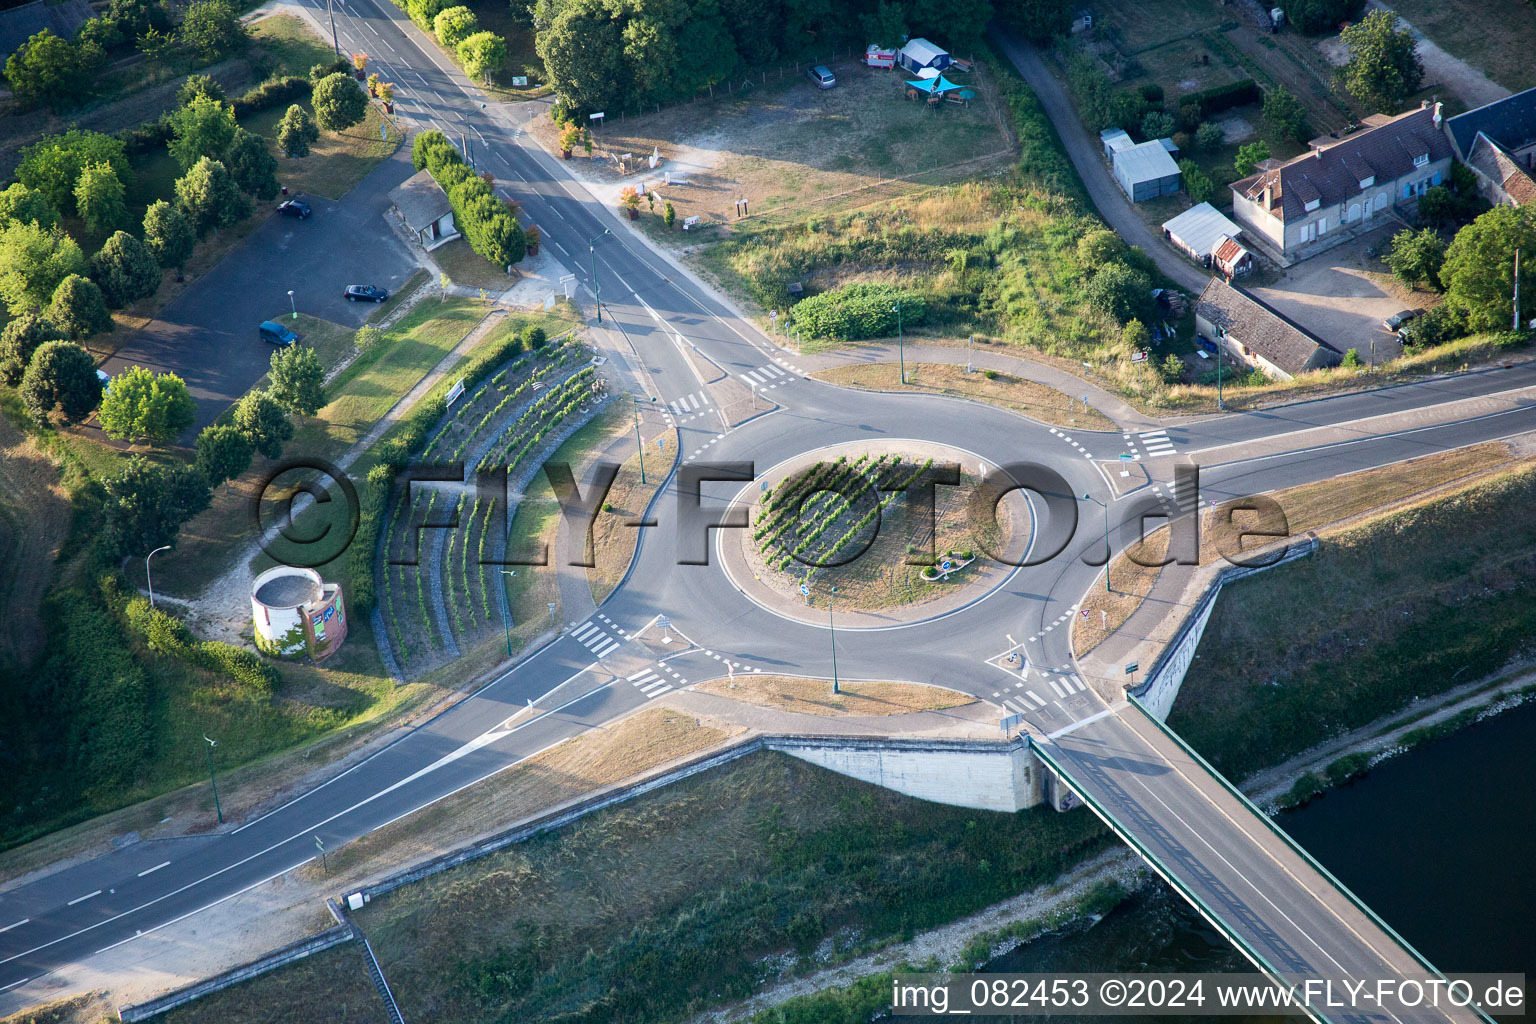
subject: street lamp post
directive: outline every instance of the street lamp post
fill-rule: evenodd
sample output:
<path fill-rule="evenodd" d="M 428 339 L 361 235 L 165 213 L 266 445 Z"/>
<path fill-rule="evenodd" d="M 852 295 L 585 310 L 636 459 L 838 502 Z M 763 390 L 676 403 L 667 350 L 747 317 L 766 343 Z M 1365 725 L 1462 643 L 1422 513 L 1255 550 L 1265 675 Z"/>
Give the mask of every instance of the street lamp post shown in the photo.
<path fill-rule="evenodd" d="M 591 263 L 591 273 L 597 307 L 597 321 L 600 325 L 602 321 L 602 311 L 600 293 L 600 286 L 596 272 L 595 259 L 595 243 L 610 232 L 606 228 L 603 232 L 589 239 L 589 255 Z"/>
<path fill-rule="evenodd" d="M 969 374 L 973 372 L 973 367 L 972 363 L 974 344 L 974 333 L 970 333 L 968 343 L 968 358 L 967 362 L 966 373 Z"/>
<path fill-rule="evenodd" d="M 504 622 L 504 633 L 507 657 L 512 657 L 512 650 L 510 644 L 510 616 L 509 612 L 510 596 L 506 592 L 506 584 L 504 584 L 503 596 L 502 615 Z M 500 570 L 505 577 L 515 577 L 518 573 L 514 570 Z"/>
<path fill-rule="evenodd" d="M 1104 511 L 1105 568 L 1104 573 L 1105 588 L 1106 592 L 1111 592 L 1109 573 L 1111 556 L 1110 543 L 1110 530 L 1107 503 L 1103 502 L 1089 494 L 1085 493 L 1082 498 L 1100 504 Z"/>
<path fill-rule="evenodd" d="M 641 481 L 642 485 L 647 484 L 644 466 L 644 449 L 641 434 L 639 413 L 640 405 L 639 396 L 632 395 L 634 416 L 634 421 L 637 445 L 637 454 L 639 461 Z M 657 398 L 651 397 L 651 402 L 655 402 Z"/>
<path fill-rule="evenodd" d="M 838 588 L 833 586 L 829 598 L 829 629 L 831 637 L 831 646 L 834 694 L 840 694 L 837 666 L 835 638 L 835 622 L 833 617 L 835 608 L 835 598 Z"/>
<path fill-rule="evenodd" d="M 296 320 L 297 316 L 296 309 L 296 305 L 294 297 L 295 293 L 294 290 L 288 290 L 287 294 L 290 298 L 291 309 L 292 313 L 292 318 Z"/>
<path fill-rule="evenodd" d="M 1224 347 L 1221 340 L 1224 335 L 1224 329 L 1219 329 L 1216 344 L 1218 360 L 1218 411 L 1224 411 L 1223 395 L 1222 391 L 1223 381 L 1223 353 Z"/>
<path fill-rule="evenodd" d="M 221 806 L 218 795 L 214 771 L 213 752 L 218 743 L 204 734 L 204 738 L 208 745 L 206 751 L 211 784 L 216 806 L 216 811 L 219 824 L 224 824 Z"/>
<path fill-rule="evenodd" d="M 900 366 L 900 382 L 905 385 L 904 350 L 901 310 L 901 303 L 897 302 L 893 308 L 898 318 L 898 346 Z"/>
<path fill-rule="evenodd" d="M 333 38 L 333 51 L 339 57 L 339 43 L 337 38 L 337 34 L 332 0 L 327 0 L 327 6 Z"/>
<path fill-rule="evenodd" d="M 149 601 L 151 608 L 155 607 L 150 561 L 154 555 L 162 551 L 170 549 L 171 545 L 164 545 L 155 549 L 148 554 L 145 559 L 146 565 L 146 575 L 149 597 Z"/>

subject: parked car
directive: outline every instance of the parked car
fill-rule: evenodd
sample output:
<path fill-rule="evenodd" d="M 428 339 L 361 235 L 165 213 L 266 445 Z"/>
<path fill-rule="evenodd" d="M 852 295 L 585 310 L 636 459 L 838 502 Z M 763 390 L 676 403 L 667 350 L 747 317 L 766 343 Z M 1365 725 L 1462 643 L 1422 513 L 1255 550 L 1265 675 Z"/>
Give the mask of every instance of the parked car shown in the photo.
<path fill-rule="evenodd" d="M 372 285 L 348 285 L 344 291 L 344 298 L 350 301 L 373 301 L 379 303 L 386 301 L 389 297 L 389 292 L 385 289 Z"/>
<path fill-rule="evenodd" d="M 295 344 L 298 340 L 298 336 L 291 330 L 279 323 L 272 321 L 263 321 L 259 327 L 259 335 L 262 340 L 271 344 L 285 347 Z"/>
<path fill-rule="evenodd" d="M 822 89 L 830 89 L 836 85 L 836 80 L 832 71 L 824 65 L 817 65 L 807 69 L 807 76 Z"/>
<path fill-rule="evenodd" d="M 311 216 L 312 211 L 308 204 L 295 199 L 286 201 L 277 208 L 277 212 L 281 215 L 301 219 L 306 219 Z"/>
<path fill-rule="evenodd" d="M 109 393 L 112 376 L 99 368 L 95 372 L 101 385 L 103 397 Z"/>
<path fill-rule="evenodd" d="M 1383 319 L 1383 327 L 1390 332 L 1396 332 L 1409 322 L 1425 314 L 1426 310 L 1420 308 L 1416 309 L 1404 310 Z"/>

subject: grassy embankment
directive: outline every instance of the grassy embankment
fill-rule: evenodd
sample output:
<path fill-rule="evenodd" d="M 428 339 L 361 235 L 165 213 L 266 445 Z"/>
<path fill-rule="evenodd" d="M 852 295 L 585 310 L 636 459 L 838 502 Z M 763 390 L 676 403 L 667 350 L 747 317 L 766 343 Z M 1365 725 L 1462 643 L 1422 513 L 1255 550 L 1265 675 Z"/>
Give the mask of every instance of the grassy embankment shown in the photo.
<path fill-rule="evenodd" d="M 781 973 L 858 954 L 988 905 L 1049 879 L 1109 841 L 1094 818 L 1041 810 L 1008 815 L 933 805 L 843 778 L 775 754 L 761 754 L 586 818 L 564 830 L 372 901 L 359 915 L 406 1016 L 444 1022 L 489 1020 L 675 1021 L 705 1006 L 740 997 Z M 282 971 L 191 1004 L 167 1019 L 176 1024 L 223 1020 L 243 1006 L 265 1004 L 268 991 L 293 988 Z M 331 982 L 314 979 L 304 1020 L 339 1021 L 328 994 Z"/>
<path fill-rule="evenodd" d="M 1525 512 L 1536 495 L 1536 467 L 1520 466 L 1458 491 L 1380 517 L 1325 539 L 1316 555 L 1227 587 L 1218 603 L 1169 723 L 1228 776 L 1238 779 L 1339 734 L 1367 724 L 1414 701 L 1490 675 L 1524 653 L 1536 628 L 1536 525 Z"/>

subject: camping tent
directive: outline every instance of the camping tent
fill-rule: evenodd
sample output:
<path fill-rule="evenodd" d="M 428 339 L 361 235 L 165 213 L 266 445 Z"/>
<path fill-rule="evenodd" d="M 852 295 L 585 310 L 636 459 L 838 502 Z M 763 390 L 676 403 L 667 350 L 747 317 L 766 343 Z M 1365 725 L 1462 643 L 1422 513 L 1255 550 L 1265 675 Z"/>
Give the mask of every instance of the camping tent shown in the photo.
<path fill-rule="evenodd" d="M 909 80 L 906 84 L 911 88 L 926 94 L 942 94 L 962 87 L 945 79 L 941 74 L 935 77 L 916 80 Z"/>
<path fill-rule="evenodd" d="M 898 60 L 901 66 L 911 73 L 916 74 L 923 68 L 931 68 L 942 71 L 953 62 L 948 53 L 924 38 L 915 38 L 908 41 L 898 53 Z"/>

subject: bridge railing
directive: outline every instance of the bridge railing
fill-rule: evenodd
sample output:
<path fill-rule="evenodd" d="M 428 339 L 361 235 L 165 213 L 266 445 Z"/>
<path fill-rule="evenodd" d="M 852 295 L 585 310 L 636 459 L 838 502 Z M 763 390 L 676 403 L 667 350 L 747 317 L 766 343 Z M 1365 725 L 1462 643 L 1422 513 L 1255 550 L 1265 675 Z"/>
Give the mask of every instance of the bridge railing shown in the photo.
<path fill-rule="evenodd" d="M 1265 824 L 1270 831 L 1296 853 L 1332 886 L 1412 957 L 1430 974 L 1443 978 L 1443 974 L 1422 954 L 1295 840 L 1181 737 L 1160 720 L 1132 693 L 1127 693 L 1127 699 L 1133 707 L 1198 764 L 1235 798 Z M 1479 1017 L 1489 1024 L 1494 1024 L 1493 1019 L 1480 1008 L 1473 1006 Z"/>
<path fill-rule="evenodd" d="M 1082 786 L 1072 780 L 1070 773 L 1040 744 L 1031 737 L 1031 747 L 1034 753 L 1067 785 L 1125 842 L 1133 849 L 1206 920 L 1229 940 L 1243 954 L 1273 980 L 1282 985 L 1286 983 L 1282 975 L 1241 935 L 1234 930 L 1213 909 L 1208 907 L 1172 870 L 1105 806 Z M 1325 1019 L 1312 1014 L 1317 1021 Z"/>

